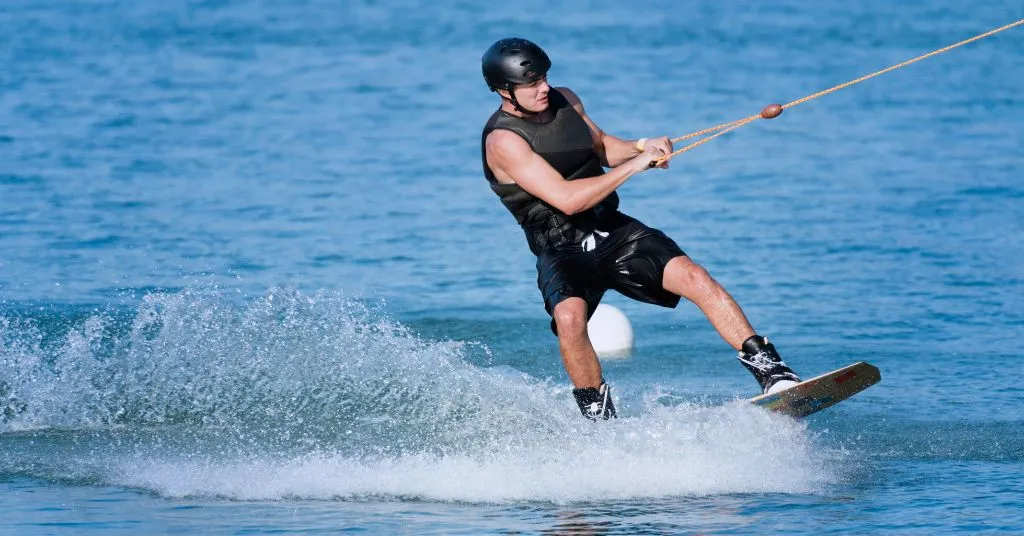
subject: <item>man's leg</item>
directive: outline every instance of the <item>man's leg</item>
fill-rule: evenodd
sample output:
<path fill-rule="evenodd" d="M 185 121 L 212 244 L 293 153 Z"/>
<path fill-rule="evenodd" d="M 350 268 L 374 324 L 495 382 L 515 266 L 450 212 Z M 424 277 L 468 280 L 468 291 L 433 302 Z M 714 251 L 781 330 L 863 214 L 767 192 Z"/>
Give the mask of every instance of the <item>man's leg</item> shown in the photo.
<path fill-rule="evenodd" d="M 576 388 L 595 387 L 600 386 L 602 378 L 601 366 L 587 332 L 587 304 L 583 299 L 576 297 L 571 297 L 563 300 L 554 307 L 553 316 L 556 326 L 560 351 L 565 369 Z"/>
<path fill-rule="evenodd" d="M 706 270 L 686 256 L 679 256 L 674 258 L 665 266 L 663 278 L 663 288 L 692 302 L 699 307 L 723 339 L 736 350 L 741 350 L 743 343 L 755 334 L 755 332 L 739 306 L 727 291 L 715 280 L 710 276 Z"/>
<path fill-rule="evenodd" d="M 774 347 L 766 338 L 757 336 L 739 306 L 723 287 L 708 274 L 706 270 L 685 256 L 678 256 L 667 262 L 663 277 L 663 288 L 687 299 L 699 307 L 725 341 L 739 352 L 738 359 L 755 376 L 764 393 L 788 388 L 801 380 L 783 361 Z"/>
<path fill-rule="evenodd" d="M 719 284 L 701 267 L 686 256 L 676 243 L 660 231 L 648 227 L 637 220 L 623 216 L 625 223 L 597 250 L 602 277 L 611 282 L 608 286 L 631 298 L 668 307 L 675 307 L 681 296 L 699 307 L 723 339 L 738 352 L 737 358 L 751 371 L 766 393 L 774 387 L 781 389 L 800 380 L 787 366 L 767 339 L 756 334 L 741 309 L 725 289 Z"/>
<path fill-rule="evenodd" d="M 584 417 L 594 420 L 617 417 L 609 387 L 603 382 L 601 366 L 587 332 L 587 304 L 582 298 L 570 297 L 558 303 L 553 309 L 553 318 L 555 322 L 563 364 L 574 385 L 573 394 Z"/>

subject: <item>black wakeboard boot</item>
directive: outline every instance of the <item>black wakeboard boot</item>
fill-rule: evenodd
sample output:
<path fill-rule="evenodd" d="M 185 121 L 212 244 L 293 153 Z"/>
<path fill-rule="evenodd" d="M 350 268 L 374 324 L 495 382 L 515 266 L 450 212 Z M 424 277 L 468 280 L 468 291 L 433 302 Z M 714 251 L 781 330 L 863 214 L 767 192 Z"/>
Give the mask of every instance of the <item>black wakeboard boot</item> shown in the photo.
<path fill-rule="evenodd" d="M 601 384 L 598 388 L 590 387 L 573 389 L 573 393 L 574 397 L 577 402 L 584 417 L 595 421 L 599 419 L 607 420 L 610 418 L 617 418 L 616 413 L 610 392 L 610 387 L 602 380 Z"/>
<path fill-rule="evenodd" d="M 742 343 L 742 348 L 737 357 L 744 366 L 754 375 L 762 389 L 763 393 L 775 392 L 792 386 L 801 381 L 794 371 L 787 366 L 768 339 L 755 334 Z"/>

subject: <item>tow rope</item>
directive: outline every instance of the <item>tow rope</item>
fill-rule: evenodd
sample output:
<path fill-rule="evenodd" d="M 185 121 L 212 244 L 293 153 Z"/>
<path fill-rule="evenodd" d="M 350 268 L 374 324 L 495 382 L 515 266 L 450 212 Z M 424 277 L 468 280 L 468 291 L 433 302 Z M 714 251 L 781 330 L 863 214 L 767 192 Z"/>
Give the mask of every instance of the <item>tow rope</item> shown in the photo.
<path fill-rule="evenodd" d="M 707 134 L 713 134 L 685 146 L 669 154 L 651 162 L 650 167 L 654 167 L 673 157 L 688 151 L 711 140 L 759 119 L 771 119 L 779 116 L 784 110 L 854 85 L 872 78 L 895 70 L 925 59 L 934 56 L 1024 24 L 1024 18 L 1017 21 L 936 50 L 930 52 L 880 70 L 804 97 L 786 104 L 771 104 L 763 108 L 761 112 L 748 117 L 701 130 L 677 138 L 673 138 L 671 142 L 675 143 Z"/>

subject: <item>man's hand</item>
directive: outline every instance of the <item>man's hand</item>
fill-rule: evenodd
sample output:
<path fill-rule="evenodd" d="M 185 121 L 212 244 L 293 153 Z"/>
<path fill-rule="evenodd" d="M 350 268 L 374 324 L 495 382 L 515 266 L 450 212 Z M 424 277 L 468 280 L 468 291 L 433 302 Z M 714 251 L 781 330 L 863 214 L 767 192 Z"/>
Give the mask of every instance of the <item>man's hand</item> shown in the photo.
<path fill-rule="evenodd" d="M 638 156 L 634 157 L 631 163 L 636 166 L 637 172 L 641 172 L 651 168 L 651 163 L 658 161 L 668 155 L 672 153 L 672 144 L 670 139 L 666 137 L 645 140 L 644 149 Z M 663 169 L 669 168 L 669 163 L 667 159 L 656 166 Z"/>
<path fill-rule="evenodd" d="M 663 156 L 672 154 L 672 140 L 667 136 L 660 137 L 652 137 L 645 142 L 643 147 L 644 151 L 651 149 L 656 149 L 661 152 Z M 670 167 L 667 160 L 663 167 Z"/>

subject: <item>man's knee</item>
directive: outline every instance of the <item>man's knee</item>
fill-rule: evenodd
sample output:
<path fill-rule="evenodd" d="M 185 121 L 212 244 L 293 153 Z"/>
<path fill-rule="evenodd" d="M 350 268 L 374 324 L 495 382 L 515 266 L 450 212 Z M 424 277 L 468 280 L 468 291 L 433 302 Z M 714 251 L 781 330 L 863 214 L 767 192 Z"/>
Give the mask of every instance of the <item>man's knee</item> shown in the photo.
<path fill-rule="evenodd" d="M 568 334 L 578 334 L 584 332 L 587 326 L 587 306 L 585 301 L 579 298 L 569 298 L 556 305 L 552 315 L 559 335 Z"/>
<path fill-rule="evenodd" d="M 688 290 L 705 289 L 717 284 L 707 271 L 702 266 L 691 260 L 688 257 L 682 256 L 674 259 L 667 265 L 665 276 L 665 286 L 671 290 Z"/>
<path fill-rule="evenodd" d="M 693 284 L 703 286 L 707 286 L 715 281 L 706 270 L 706 269 L 697 263 L 691 262 L 684 272 L 684 277 Z"/>

